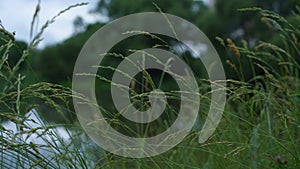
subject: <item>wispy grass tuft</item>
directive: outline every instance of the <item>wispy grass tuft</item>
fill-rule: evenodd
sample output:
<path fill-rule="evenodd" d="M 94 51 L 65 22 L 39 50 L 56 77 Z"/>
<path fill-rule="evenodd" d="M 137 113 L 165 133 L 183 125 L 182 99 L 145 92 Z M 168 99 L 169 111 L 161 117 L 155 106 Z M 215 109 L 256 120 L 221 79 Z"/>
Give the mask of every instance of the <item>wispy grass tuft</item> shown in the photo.
<path fill-rule="evenodd" d="M 75 7 L 79 7 L 88 4 L 83 3 L 72 5 L 60 12 L 49 20 L 38 30 L 38 16 L 41 8 L 39 0 L 31 24 L 30 36 L 31 40 L 27 48 L 20 52 L 21 58 L 14 64 L 10 63 L 9 59 L 14 56 L 11 51 L 14 47 L 18 48 L 14 35 L 15 33 L 11 33 L 3 27 L 5 23 L 1 23 L 0 32 L 0 83 L 0 119 L 1 123 L 0 134 L 0 162 L 1 168 L 88 168 L 93 165 L 100 152 L 92 150 L 94 145 L 83 132 L 79 124 L 65 123 L 48 123 L 44 117 L 54 115 L 58 118 L 64 119 L 67 113 L 73 113 L 72 109 L 69 107 L 72 94 L 70 89 L 57 84 L 53 84 L 44 82 L 32 82 L 28 81 L 28 74 L 22 71 L 21 67 L 25 62 L 42 39 L 43 31 L 61 15 Z M 46 116 L 40 109 L 45 105 L 53 109 L 49 109 Z"/>

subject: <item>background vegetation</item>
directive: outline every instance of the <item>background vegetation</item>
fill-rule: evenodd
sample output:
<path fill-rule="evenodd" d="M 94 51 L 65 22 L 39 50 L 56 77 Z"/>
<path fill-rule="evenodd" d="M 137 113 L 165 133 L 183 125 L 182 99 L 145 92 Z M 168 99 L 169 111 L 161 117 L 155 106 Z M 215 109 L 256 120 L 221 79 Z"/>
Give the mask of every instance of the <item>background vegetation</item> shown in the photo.
<path fill-rule="evenodd" d="M 0 160 L 1 168 L 218 168 L 298 168 L 300 164 L 300 110 L 300 85 L 299 81 L 300 65 L 300 15 L 299 0 L 248 1 L 232 0 L 228 1 L 216 0 L 214 8 L 210 8 L 200 1 L 186 1 L 153 1 L 165 12 L 182 17 L 197 25 L 210 39 L 219 53 L 227 74 L 227 102 L 222 121 L 211 138 L 204 145 L 197 142 L 198 133 L 206 116 L 209 100 L 209 90 L 201 62 L 188 52 L 182 54 L 182 59 L 190 65 L 199 81 L 202 108 L 199 113 L 200 118 L 188 137 L 173 149 L 161 155 L 149 158 L 139 159 L 123 158 L 104 151 L 93 143 L 84 133 L 77 121 L 71 102 L 72 93 L 70 89 L 74 64 L 80 50 L 87 39 L 106 23 L 97 23 L 85 25 L 79 20 L 74 20 L 74 26 L 78 28 L 77 34 L 61 43 L 39 50 L 35 48 L 40 41 L 44 30 L 60 15 L 67 11 L 63 11 L 49 20 L 28 44 L 16 41 L 13 33 L 0 26 L 0 71 L 0 116 L 2 124 L 0 130 Z M 109 98 L 109 83 L 100 78 L 96 81 L 100 87 L 96 90 L 99 103 L 105 111 L 106 116 L 111 119 L 111 124 L 119 131 L 134 135 L 154 135 L 164 130 L 176 117 L 176 110 L 178 106 L 178 99 L 169 98 L 169 106 L 165 114 L 145 132 L 146 126 L 137 125 L 119 118 Z M 159 44 L 165 49 L 173 49 L 172 40 L 165 37 L 167 44 L 138 36 L 133 38 L 118 44 L 110 52 L 115 54 L 107 57 L 98 73 L 99 77 L 111 78 L 113 71 L 109 66 L 116 66 L 120 61 L 120 55 L 126 56 L 133 52 L 127 49 L 140 49 Z M 147 0 L 132 1 L 100 0 L 97 7 L 91 12 L 105 14 L 112 20 L 128 14 L 147 11 L 158 11 L 157 7 Z M 146 79 L 141 73 L 137 85 L 133 90 L 132 101 L 141 107 L 148 103 L 144 98 L 149 89 L 147 84 L 157 82 L 162 72 L 151 71 Z M 176 90 L 171 78 L 166 76 L 164 86 L 159 86 L 165 90 Z M 69 8 L 81 6 L 85 4 L 77 4 Z"/>

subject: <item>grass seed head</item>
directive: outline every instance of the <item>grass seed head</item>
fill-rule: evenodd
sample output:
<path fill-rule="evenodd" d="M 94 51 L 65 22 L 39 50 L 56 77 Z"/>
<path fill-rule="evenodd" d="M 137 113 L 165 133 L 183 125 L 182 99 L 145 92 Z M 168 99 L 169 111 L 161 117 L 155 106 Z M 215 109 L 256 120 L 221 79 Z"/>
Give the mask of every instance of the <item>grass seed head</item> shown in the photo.
<path fill-rule="evenodd" d="M 233 42 L 230 38 L 227 38 L 226 40 L 228 44 L 229 48 L 230 46 L 230 51 L 233 52 L 234 55 L 239 59 L 240 59 L 240 52 Z"/>

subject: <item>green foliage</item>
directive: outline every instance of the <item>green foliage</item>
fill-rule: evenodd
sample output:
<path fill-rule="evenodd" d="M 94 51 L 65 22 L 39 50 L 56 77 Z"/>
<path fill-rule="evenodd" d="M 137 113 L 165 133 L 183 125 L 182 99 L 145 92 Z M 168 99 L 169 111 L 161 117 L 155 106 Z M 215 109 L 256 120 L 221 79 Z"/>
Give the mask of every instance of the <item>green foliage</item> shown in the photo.
<path fill-rule="evenodd" d="M 181 1 L 177 3 L 166 1 L 157 1 L 158 6 L 166 12 L 176 14 L 196 23 L 206 33 L 211 31 L 208 35 L 220 48 L 219 52 L 225 64 L 228 76 L 227 87 L 228 99 L 222 121 L 217 130 L 208 141 L 202 145 L 196 142 L 209 105 L 210 97 L 208 81 L 199 67 L 200 63 L 188 53 L 183 54 L 183 58 L 192 68 L 196 72 L 201 72 L 198 76 L 201 93 L 201 106 L 200 117 L 195 127 L 184 141 L 168 152 L 151 158 L 137 159 L 124 158 L 109 153 L 94 145 L 85 135 L 77 122 L 68 120 L 63 125 L 52 123 L 48 124 L 45 118 L 34 121 L 25 114 L 30 110 L 36 110 L 40 113 L 46 113 L 51 116 L 69 119 L 67 113 L 73 114 L 70 101 L 73 92 L 68 88 L 56 83 L 60 83 L 69 86 L 64 82 L 70 80 L 75 60 L 83 44 L 90 35 L 99 28 L 101 24 L 90 25 L 85 32 L 80 33 L 58 45 L 48 47 L 41 51 L 34 51 L 35 46 L 39 43 L 43 32 L 54 20 L 60 13 L 46 23 L 40 32 L 32 38 L 32 42 L 27 45 L 15 41 L 13 33 L 0 28 L 1 35 L 0 58 L 0 114 L 1 121 L 10 122 L 16 126 L 17 131 L 0 126 L 0 165 L 4 168 L 125 168 L 257 168 L 265 168 L 292 169 L 300 166 L 300 139 L 299 135 L 300 113 L 300 82 L 299 76 L 300 70 L 300 26 L 300 8 L 293 6 L 300 1 L 289 0 L 284 2 L 273 0 L 273 4 L 282 3 L 278 11 L 282 16 L 271 11 L 272 7 L 267 2 L 257 1 L 223 1 L 219 0 L 214 11 L 210 11 L 199 2 L 191 1 Z M 150 125 L 137 125 L 120 118 L 119 114 L 114 112 L 109 104 L 100 105 L 110 124 L 119 131 L 134 136 L 151 136 L 165 130 L 175 119 L 178 97 L 171 92 L 177 89 L 169 78 L 160 86 L 159 72 L 145 71 L 135 77 L 136 81 L 131 84 L 130 94 L 132 103 L 143 110 L 150 107 L 146 99 L 150 91 L 155 88 L 160 87 L 165 90 L 170 102 L 162 119 Z M 97 92 L 99 100 L 109 101 L 111 76 L 120 60 L 129 54 L 145 47 L 161 47 L 165 49 L 172 49 L 172 40 L 168 39 L 166 44 L 162 42 L 135 36 L 131 45 L 121 42 L 112 49 L 99 69 L 96 83 L 101 82 Z M 113 18 L 136 12 L 158 10 L 148 1 L 112 1 L 100 1 L 97 11 L 105 12 L 109 8 L 107 15 Z M 254 43 L 246 37 L 231 37 L 235 29 L 243 27 L 245 22 L 255 25 L 244 31 L 254 39 Z M 249 6 L 257 6 L 270 9 L 266 10 L 259 8 L 245 8 L 240 10 L 241 19 L 232 14 L 232 10 Z M 28 136 L 35 136 L 43 140 L 45 144 L 30 142 Z M 67 132 L 68 140 L 63 139 L 58 129 L 63 126 Z M 33 70 L 37 70 L 39 78 L 32 78 Z M 40 123 L 39 127 L 29 126 L 29 121 L 35 124 Z M 35 14 L 31 25 L 35 25 Z M 30 68 L 28 63 L 33 63 L 33 69 Z M 52 108 L 48 108 L 42 109 L 45 105 Z M 60 123 L 65 120 L 56 120 Z M 293 9 L 292 15 L 289 9 Z"/>

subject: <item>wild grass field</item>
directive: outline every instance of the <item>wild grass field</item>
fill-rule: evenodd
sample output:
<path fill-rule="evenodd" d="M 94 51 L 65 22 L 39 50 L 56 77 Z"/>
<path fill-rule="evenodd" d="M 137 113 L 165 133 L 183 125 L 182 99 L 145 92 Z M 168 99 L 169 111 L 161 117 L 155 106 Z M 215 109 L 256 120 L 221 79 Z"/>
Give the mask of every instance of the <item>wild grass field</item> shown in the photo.
<path fill-rule="evenodd" d="M 269 41 L 261 41 L 253 46 L 245 41 L 237 42 L 230 39 L 216 38 L 230 56 L 224 63 L 224 67 L 228 68 L 235 77 L 226 79 L 227 102 L 221 122 L 212 136 L 203 144 L 198 144 L 199 129 L 203 124 L 196 124 L 188 136 L 178 145 L 165 153 L 153 157 L 137 159 L 121 157 L 105 151 L 90 140 L 81 127 L 76 119 L 76 115 L 72 106 L 72 90 L 60 84 L 32 80 L 32 71 L 27 60 L 33 55 L 45 29 L 58 17 L 72 8 L 84 5 L 80 4 L 69 7 L 53 17 L 33 36 L 30 44 L 24 49 L 20 47 L 11 31 L 0 27 L 1 38 L 0 55 L 0 117 L 1 121 L 0 136 L 0 168 L 105 168 L 109 169 L 114 168 L 138 168 L 142 169 L 147 168 L 196 168 L 214 169 L 229 168 L 246 168 L 259 169 L 263 168 L 290 169 L 300 168 L 300 77 L 300 7 L 296 10 L 290 18 L 283 17 L 273 12 L 259 8 L 244 8 L 239 10 L 243 12 L 249 12 L 260 16 L 261 24 L 265 24 L 274 38 Z M 171 123 L 174 108 L 170 107 L 165 118 L 147 131 L 154 133 L 165 129 L 165 124 Z M 118 120 L 114 112 L 106 111 L 107 117 L 111 117 L 112 124 L 117 128 L 131 132 L 130 125 Z M 204 106 L 210 102 L 210 94 L 203 84 L 201 102 Z M 132 101 L 138 104 L 146 104 L 140 100 L 145 96 L 137 92 L 132 95 Z M 138 86 L 143 91 L 149 90 L 147 84 L 153 83 L 150 76 Z M 51 122 L 43 114 L 49 113 L 64 120 Z M 22 56 L 16 61 L 11 60 L 12 50 L 16 51 Z M 201 118 L 206 116 L 207 112 L 203 109 L 199 114 Z M 36 19 L 34 15 L 32 23 L 33 30 Z M 205 80 L 199 78 L 199 83 Z"/>

